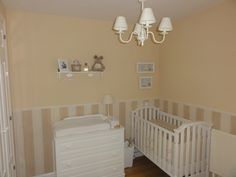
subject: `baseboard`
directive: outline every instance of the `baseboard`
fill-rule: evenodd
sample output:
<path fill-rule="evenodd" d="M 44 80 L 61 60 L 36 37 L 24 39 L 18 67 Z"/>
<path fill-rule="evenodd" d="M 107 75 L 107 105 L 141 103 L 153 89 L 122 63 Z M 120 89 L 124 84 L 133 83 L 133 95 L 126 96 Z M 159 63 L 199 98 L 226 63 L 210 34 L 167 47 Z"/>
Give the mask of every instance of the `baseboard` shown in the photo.
<path fill-rule="evenodd" d="M 48 173 L 35 176 L 33 177 L 56 177 L 56 176 L 55 172 L 50 172 L 52 173 Z"/>

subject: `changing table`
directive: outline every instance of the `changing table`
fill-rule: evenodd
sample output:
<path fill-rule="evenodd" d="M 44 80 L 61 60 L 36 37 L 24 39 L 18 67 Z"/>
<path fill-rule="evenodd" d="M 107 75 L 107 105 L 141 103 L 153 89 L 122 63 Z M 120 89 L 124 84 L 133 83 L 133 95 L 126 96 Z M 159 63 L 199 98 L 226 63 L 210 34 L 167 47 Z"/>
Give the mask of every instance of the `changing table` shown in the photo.
<path fill-rule="evenodd" d="M 97 114 L 99 115 L 94 115 L 75 117 L 67 118 L 61 121 L 58 121 L 54 126 L 54 141 L 55 161 L 56 173 L 57 177 L 124 177 L 124 127 L 116 126 L 119 122 L 108 119 L 105 116 Z"/>

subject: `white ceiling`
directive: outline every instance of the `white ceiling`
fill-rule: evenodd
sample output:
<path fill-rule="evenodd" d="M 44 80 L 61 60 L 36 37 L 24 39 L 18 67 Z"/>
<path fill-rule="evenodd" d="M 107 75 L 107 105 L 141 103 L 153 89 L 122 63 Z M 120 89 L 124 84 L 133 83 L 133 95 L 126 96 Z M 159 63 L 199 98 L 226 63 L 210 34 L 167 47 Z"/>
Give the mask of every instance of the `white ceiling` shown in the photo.
<path fill-rule="evenodd" d="M 82 18 L 86 18 L 104 20 L 114 20 L 116 16 L 121 15 L 126 16 L 128 22 L 136 22 L 140 12 L 140 3 L 136 0 L 74 0 L 2 0 L 2 1 L 6 7 L 27 10 L 43 12 L 54 14 L 72 16 L 78 16 Z M 160 18 L 164 16 L 168 16 L 175 19 L 185 16 L 197 11 L 202 10 L 225 0 L 147 0 L 145 6 L 148 7 L 152 7 L 152 8 L 157 19 L 160 20 Z"/>

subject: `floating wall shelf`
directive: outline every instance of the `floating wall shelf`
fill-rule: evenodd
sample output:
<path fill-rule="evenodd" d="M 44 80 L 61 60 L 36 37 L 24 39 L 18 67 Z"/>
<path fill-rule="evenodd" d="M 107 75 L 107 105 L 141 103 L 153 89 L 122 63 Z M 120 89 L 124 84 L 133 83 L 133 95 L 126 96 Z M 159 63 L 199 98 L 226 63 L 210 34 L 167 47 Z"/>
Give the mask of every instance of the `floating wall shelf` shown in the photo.
<path fill-rule="evenodd" d="M 98 75 L 102 76 L 103 74 L 103 72 L 99 71 L 77 71 L 79 72 L 70 71 L 66 72 L 65 71 L 61 72 L 57 72 L 57 76 L 59 80 L 60 79 L 63 78 L 61 77 L 69 79 L 74 77 L 76 75 L 81 75 L 79 74 L 83 75 L 87 75 L 88 77 L 92 77 L 96 75 Z"/>

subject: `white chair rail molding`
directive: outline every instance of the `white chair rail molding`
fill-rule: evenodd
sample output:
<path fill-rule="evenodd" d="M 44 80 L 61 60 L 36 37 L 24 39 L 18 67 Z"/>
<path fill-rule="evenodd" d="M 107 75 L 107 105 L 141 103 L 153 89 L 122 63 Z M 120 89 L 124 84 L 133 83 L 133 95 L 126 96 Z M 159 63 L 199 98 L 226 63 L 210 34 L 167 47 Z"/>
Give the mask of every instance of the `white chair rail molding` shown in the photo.
<path fill-rule="evenodd" d="M 147 0 L 138 0 L 141 4 L 141 15 L 139 21 L 135 26 L 128 39 L 129 40 L 125 40 L 121 37 L 123 33 L 128 30 L 128 27 L 125 16 L 120 16 L 116 17 L 116 18 L 113 28 L 119 36 L 119 40 L 123 43 L 130 43 L 133 37 L 137 40 L 139 46 L 143 46 L 145 41 L 148 40 L 149 36 L 150 35 L 154 43 L 159 44 L 164 42 L 165 40 L 166 35 L 173 29 L 170 18 L 168 17 L 163 17 L 160 23 L 158 30 L 160 31 L 159 35 L 162 35 L 162 39 L 161 40 L 157 40 L 154 33 L 149 29 L 153 26 L 152 25 L 156 23 L 156 19 L 151 8 L 144 8 L 144 2 Z"/>

